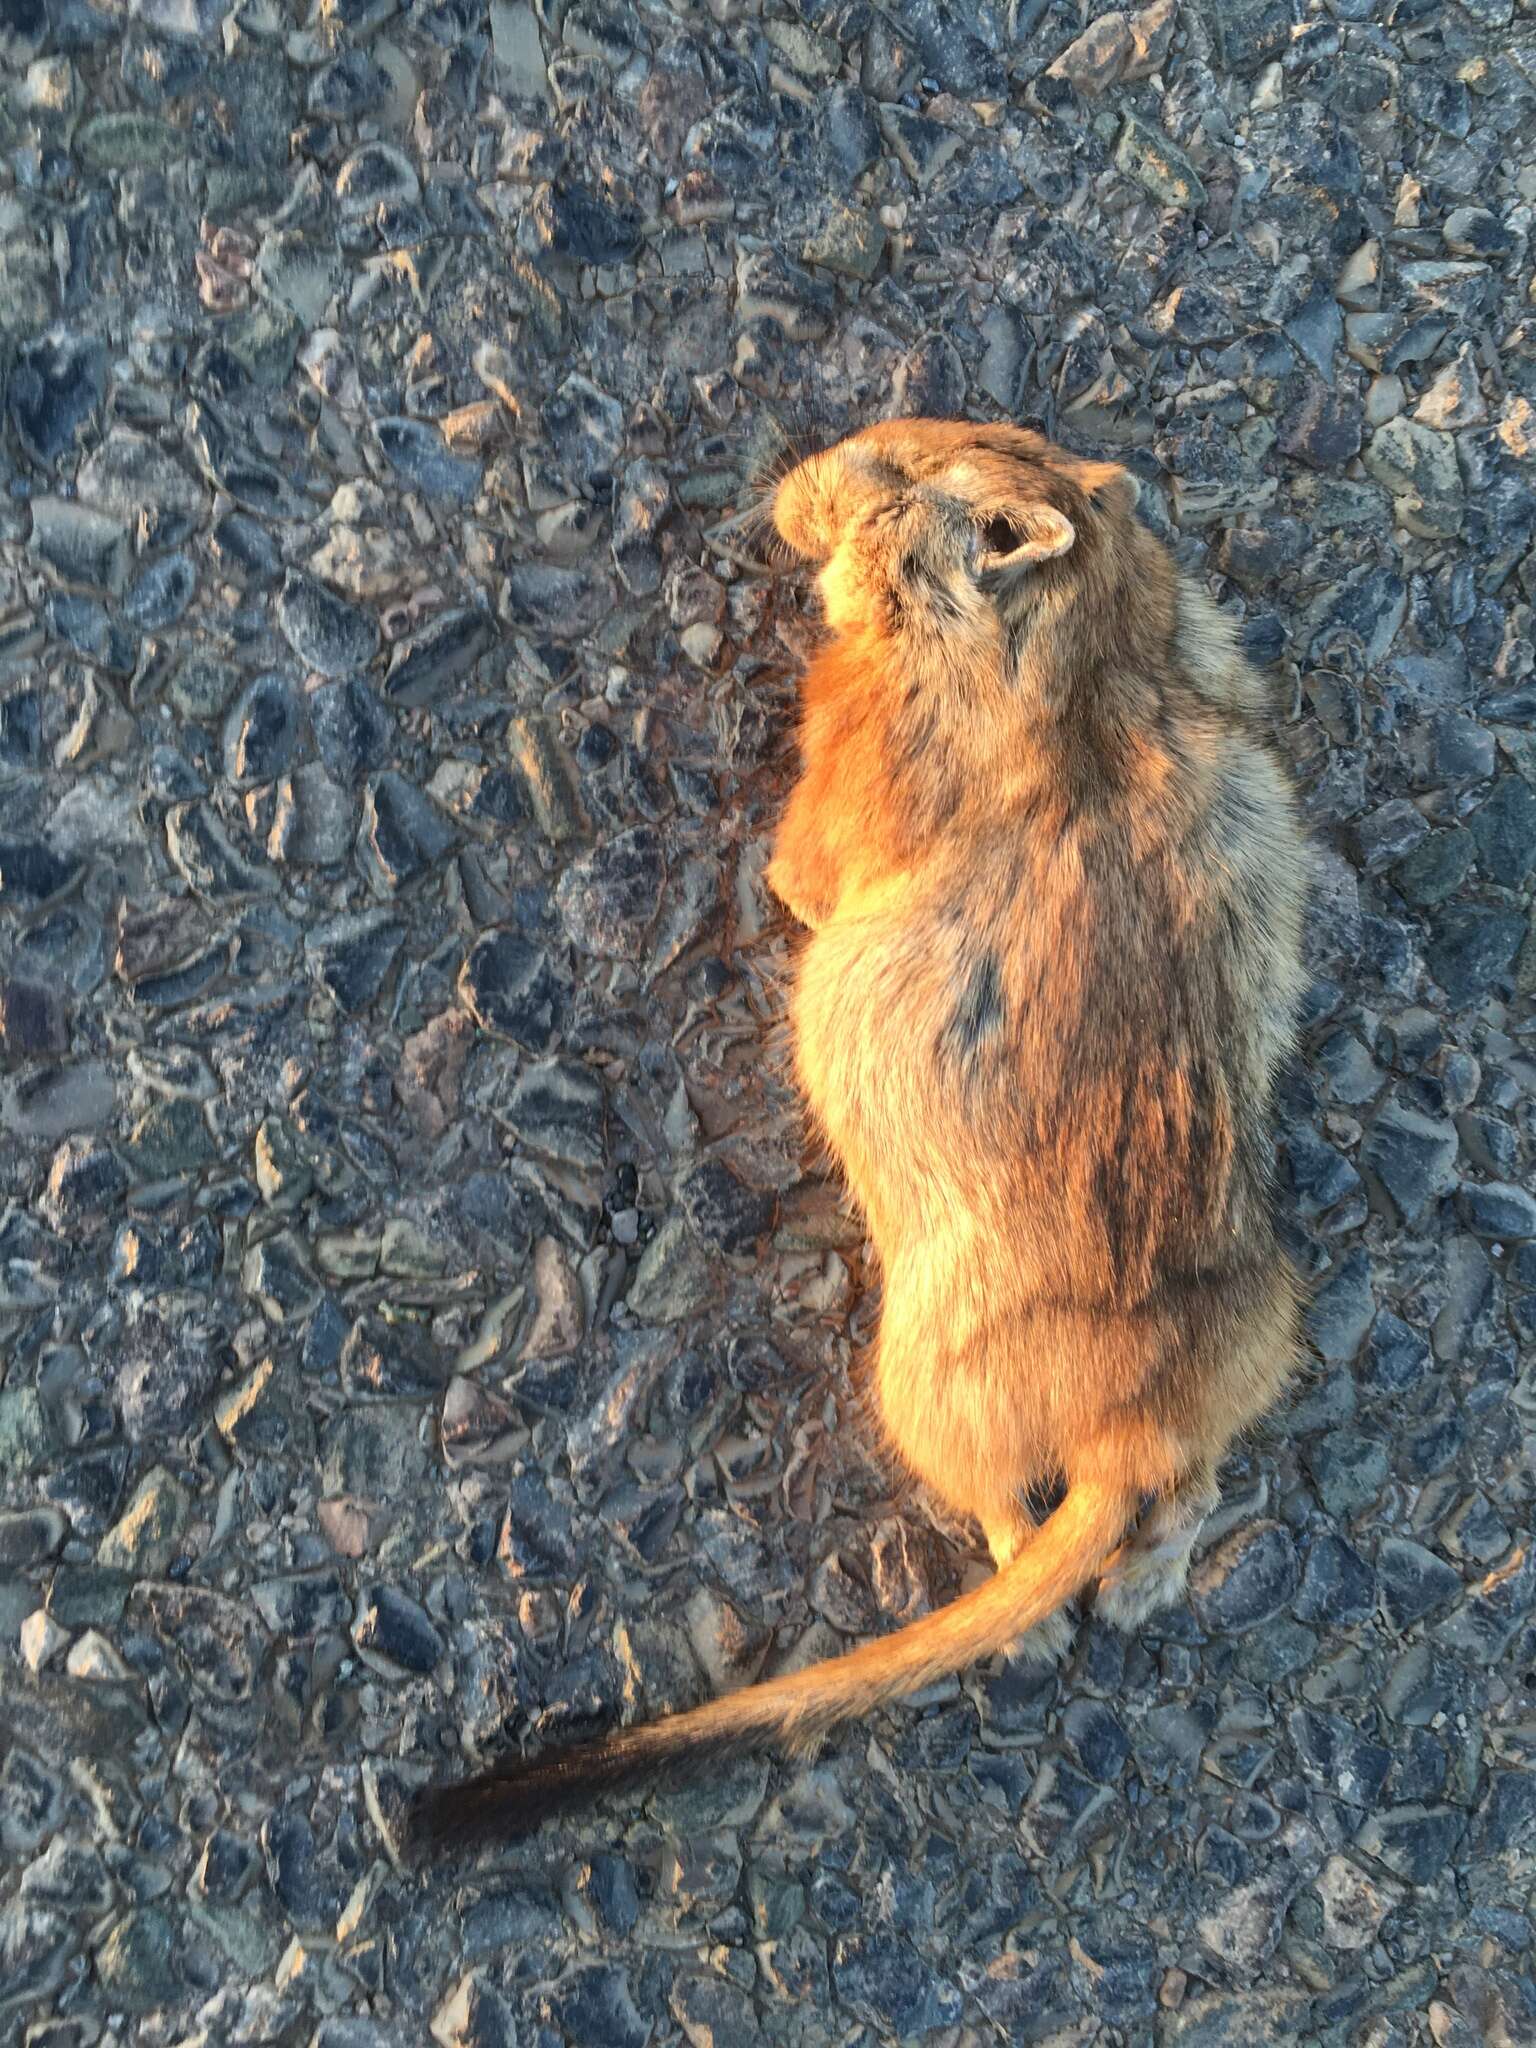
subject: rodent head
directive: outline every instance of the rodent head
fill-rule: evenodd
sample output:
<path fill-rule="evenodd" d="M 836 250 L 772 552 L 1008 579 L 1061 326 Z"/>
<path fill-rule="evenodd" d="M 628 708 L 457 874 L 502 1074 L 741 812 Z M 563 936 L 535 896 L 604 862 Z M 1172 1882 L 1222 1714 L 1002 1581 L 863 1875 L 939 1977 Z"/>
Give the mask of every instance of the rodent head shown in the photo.
<path fill-rule="evenodd" d="M 1022 428 L 910 419 L 874 425 L 801 462 L 779 485 L 773 504 L 774 524 L 789 548 L 820 565 L 819 583 L 829 624 L 838 632 L 867 631 L 890 638 L 995 638 L 999 625 L 1034 604 L 1046 592 L 1076 581 L 1087 558 L 1099 555 L 1115 530 L 1129 527 L 1136 498 L 1135 482 L 1119 465 L 1082 461 Z"/>

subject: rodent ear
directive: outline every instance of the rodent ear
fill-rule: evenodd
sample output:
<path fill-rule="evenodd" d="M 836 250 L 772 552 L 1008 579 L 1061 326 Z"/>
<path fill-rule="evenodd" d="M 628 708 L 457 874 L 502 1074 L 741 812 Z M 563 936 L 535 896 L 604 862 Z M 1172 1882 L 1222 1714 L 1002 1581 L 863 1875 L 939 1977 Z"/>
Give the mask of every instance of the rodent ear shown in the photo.
<path fill-rule="evenodd" d="M 1134 514 L 1140 498 L 1140 482 L 1133 473 L 1115 462 L 1082 464 L 1077 480 L 1095 506 L 1105 511 L 1117 510 L 1128 516 Z"/>
<path fill-rule="evenodd" d="M 981 573 L 1029 567 L 1065 555 L 1076 542 L 1076 530 L 1069 518 L 1052 506 L 1040 504 L 1019 512 L 998 512 L 987 515 L 979 523 L 981 548 L 977 567 Z"/>

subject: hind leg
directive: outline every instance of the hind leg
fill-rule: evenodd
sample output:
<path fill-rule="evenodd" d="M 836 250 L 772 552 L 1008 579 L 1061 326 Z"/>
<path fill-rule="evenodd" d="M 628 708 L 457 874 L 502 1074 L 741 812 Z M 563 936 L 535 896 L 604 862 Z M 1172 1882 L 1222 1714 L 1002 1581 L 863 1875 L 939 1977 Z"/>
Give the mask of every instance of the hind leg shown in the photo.
<path fill-rule="evenodd" d="M 1095 1598 L 1095 1612 L 1120 1629 L 1133 1632 L 1152 1614 L 1178 1603 L 1183 1596 L 1192 1550 L 1204 1521 L 1220 1499 L 1213 1482 L 1204 1476 L 1186 1479 L 1169 1495 L 1157 1499 L 1106 1567 Z"/>

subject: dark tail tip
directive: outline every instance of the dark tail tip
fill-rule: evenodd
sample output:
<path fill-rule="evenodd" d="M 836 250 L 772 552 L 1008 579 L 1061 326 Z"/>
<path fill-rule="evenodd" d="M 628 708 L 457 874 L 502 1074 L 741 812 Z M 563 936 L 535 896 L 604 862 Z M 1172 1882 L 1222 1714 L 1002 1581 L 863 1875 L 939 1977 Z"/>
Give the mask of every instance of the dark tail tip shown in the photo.
<path fill-rule="evenodd" d="M 500 1767 L 457 1783 L 425 1787 L 413 1801 L 406 1835 L 408 1859 L 419 1864 L 441 1855 L 458 1853 L 492 1841 L 510 1841 L 528 1836 L 548 1819 L 580 1807 L 602 1793 L 634 1785 L 669 1764 L 695 1765 L 737 1746 L 732 1741 L 687 1734 L 677 1722 L 617 1730 L 592 1742 Z"/>

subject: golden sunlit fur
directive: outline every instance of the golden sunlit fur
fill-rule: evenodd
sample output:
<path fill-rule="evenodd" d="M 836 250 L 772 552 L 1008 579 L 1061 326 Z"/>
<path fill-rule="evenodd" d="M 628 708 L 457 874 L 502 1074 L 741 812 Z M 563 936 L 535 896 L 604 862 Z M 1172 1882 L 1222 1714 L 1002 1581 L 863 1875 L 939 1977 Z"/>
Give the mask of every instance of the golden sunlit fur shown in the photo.
<path fill-rule="evenodd" d="M 885 1287 L 873 1387 L 887 1446 L 950 1507 L 978 1518 L 999 1568 L 992 1581 L 938 1613 L 838 1658 L 663 1721 L 427 1797 L 420 1820 L 426 1840 L 525 1827 L 572 1799 L 664 1763 L 768 1741 L 795 1746 L 1047 1624 L 1094 1579 L 1100 1612 L 1127 1626 L 1177 1595 L 1227 1447 L 1275 1401 L 1295 1362 L 1296 1292 L 1269 1214 L 1271 1091 L 1300 989 L 1299 932 L 1306 860 L 1289 792 L 1260 722 L 1261 691 L 1219 613 L 1135 518 L 1132 479 L 1010 428 L 918 421 L 877 425 L 794 468 L 777 489 L 773 517 L 784 542 L 815 564 L 831 637 L 802 686 L 802 772 L 779 829 L 767 879 L 810 934 L 791 1001 L 797 1072 L 807 1100 L 868 1220 Z M 1061 1505 L 1037 1526 L 1024 1503 L 1065 1487 Z"/>

